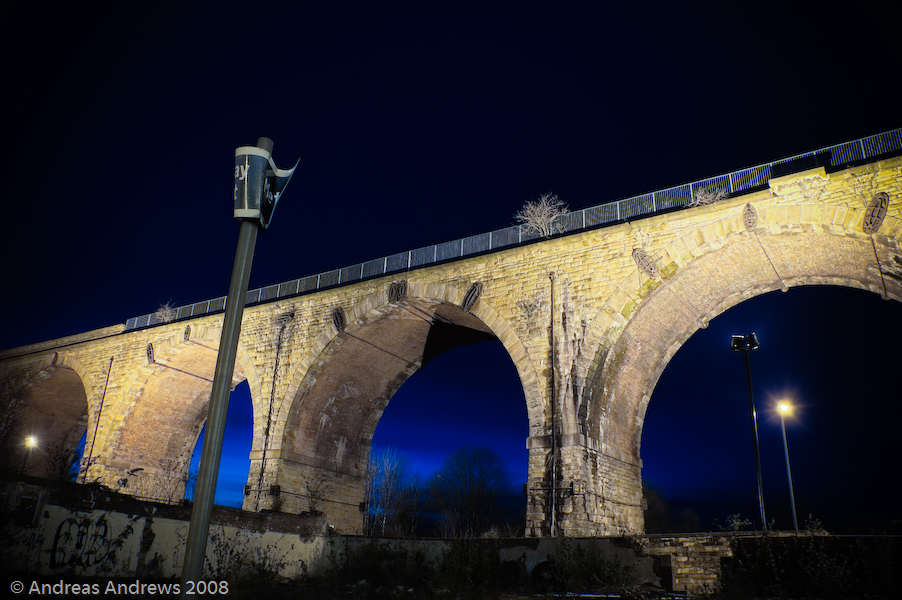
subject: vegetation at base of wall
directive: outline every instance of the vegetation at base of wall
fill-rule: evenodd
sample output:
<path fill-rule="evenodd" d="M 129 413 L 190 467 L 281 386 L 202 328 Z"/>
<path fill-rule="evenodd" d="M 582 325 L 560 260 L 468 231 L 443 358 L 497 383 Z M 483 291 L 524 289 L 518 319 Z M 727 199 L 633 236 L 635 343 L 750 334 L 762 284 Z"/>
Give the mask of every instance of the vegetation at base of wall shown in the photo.
<path fill-rule="evenodd" d="M 243 531 L 228 535 L 223 527 L 215 526 L 210 528 L 204 571 L 206 579 L 222 581 L 278 582 L 282 580 L 280 573 L 288 564 L 290 551 L 294 549 L 294 543 L 287 549 L 281 549 L 271 545 L 263 548 L 252 543 L 247 533 Z M 306 572 L 306 565 L 302 564 L 302 568 Z"/>
<path fill-rule="evenodd" d="M 501 539 L 458 538 L 447 541 L 448 547 L 437 559 L 431 560 L 423 551 L 403 551 L 391 540 L 372 539 L 340 550 L 332 550 L 331 562 L 337 565 L 327 575 L 299 583 L 305 590 L 304 597 L 325 598 L 343 597 L 360 598 L 381 598 L 385 597 L 426 598 L 486 599 L 524 597 L 549 597 L 573 593 L 618 593 L 625 598 L 645 598 L 644 590 L 629 587 L 630 575 L 629 569 L 608 559 L 597 544 L 581 544 L 578 540 L 561 539 L 549 560 L 537 565 L 529 577 L 524 562 L 500 560 Z"/>
<path fill-rule="evenodd" d="M 605 555 L 599 545 L 572 538 L 560 538 L 549 560 L 536 566 L 530 575 L 526 591 L 543 594 L 594 593 L 618 594 L 622 598 L 644 597 L 645 590 L 631 586 L 631 570 L 622 564 L 615 562 Z"/>
<path fill-rule="evenodd" d="M 340 552 L 333 550 L 331 561 L 335 566 L 325 576 L 305 582 L 307 587 L 318 589 L 326 597 L 339 594 L 354 597 L 380 597 L 401 591 L 421 597 L 439 596 L 453 593 L 455 597 L 496 597 L 502 588 L 502 571 L 497 542 L 471 539 L 454 540 L 437 561 L 429 561 L 424 552 L 416 550 L 409 552 L 394 545 L 391 541 L 373 539 L 361 544 L 355 544 Z"/>
<path fill-rule="evenodd" d="M 897 598 L 902 585 L 902 572 L 898 567 L 902 562 L 902 538 L 895 536 L 852 537 L 817 535 L 784 536 L 761 535 L 754 537 L 741 537 L 732 541 L 733 558 L 723 559 L 722 566 L 721 591 L 709 597 L 713 600 L 743 600 L 755 598 L 816 598 L 824 600 L 847 600 L 857 598 L 882 599 Z"/>

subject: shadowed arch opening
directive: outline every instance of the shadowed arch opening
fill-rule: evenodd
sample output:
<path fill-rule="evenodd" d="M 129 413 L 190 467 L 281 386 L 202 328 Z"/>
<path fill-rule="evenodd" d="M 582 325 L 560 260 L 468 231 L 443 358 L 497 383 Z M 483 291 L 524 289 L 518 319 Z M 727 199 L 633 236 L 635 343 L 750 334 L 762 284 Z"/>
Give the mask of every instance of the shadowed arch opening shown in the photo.
<path fill-rule="evenodd" d="M 766 230 L 733 233 L 711 242 L 702 255 L 664 277 L 642 277 L 633 312 L 612 346 L 600 349 L 589 408 L 589 430 L 604 446 L 603 452 L 616 459 L 625 458 L 635 464 L 620 487 L 641 494 L 641 471 L 640 448 L 643 425 L 650 398 L 662 372 L 686 340 L 718 315 L 744 301 L 775 290 L 823 284 L 864 289 L 897 300 L 902 298 L 902 287 L 891 271 L 883 267 L 899 260 L 898 248 L 891 238 L 871 238 L 856 233 L 800 229 L 788 226 L 777 233 Z"/>
<path fill-rule="evenodd" d="M 29 475 L 60 480 L 68 480 L 72 465 L 78 458 L 77 454 L 87 429 L 87 399 L 84 385 L 78 373 L 72 368 L 59 364 L 51 364 L 43 368 L 27 381 L 4 391 L 4 396 L 8 396 L 9 404 L 4 411 L 3 443 L 4 467 L 13 472 L 23 472 Z"/>
<path fill-rule="evenodd" d="M 397 518 L 390 521 L 390 531 L 396 534 L 434 535 L 443 533 L 439 517 L 429 505 L 428 489 L 437 473 L 451 454 L 462 447 L 488 447 L 498 457 L 511 479 L 511 488 L 498 490 L 496 499 L 498 511 L 491 524 L 503 531 L 523 535 L 524 490 L 528 474 L 528 451 L 524 442 L 530 433 L 523 391 L 516 370 L 503 345 L 497 340 L 487 340 L 476 344 L 453 348 L 413 375 L 391 399 L 376 428 L 372 448 L 374 456 L 397 455 L 406 467 L 405 485 L 417 484 L 408 494 L 416 493 L 415 509 L 398 511 Z M 373 523 L 386 525 L 375 512 L 380 509 L 378 499 L 375 507 L 369 507 Z"/>
<path fill-rule="evenodd" d="M 734 234 L 722 240 L 715 248 L 678 270 L 668 279 L 655 279 L 611 348 L 600 350 L 596 363 L 600 365 L 589 388 L 594 392 L 590 402 L 589 431 L 622 452 L 638 457 L 642 420 L 654 386 L 669 361 L 686 340 L 715 317 L 740 302 L 771 291 L 805 285 L 839 285 L 869 290 L 897 300 L 902 299 L 902 286 L 897 279 L 878 269 L 871 240 L 866 237 L 825 233 L 801 233 L 792 230 L 779 234 Z M 881 264 L 889 264 L 899 253 L 892 240 L 883 240 Z"/>
<path fill-rule="evenodd" d="M 253 434 L 253 407 L 248 383 L 245 379 L 231 391 L 225 429 L 224 440 L 214 499 L 216 505 L 241 508 L 245 499 L 245 487 L 248 481 Z M 195 441 L 189 465 L 187 483 L 184 496 L 186 500 L 193 500 L 200 460 L 202 454 L 209 396 L 200 419 L 201 427 Z"/>
<path fill-rule="evenodd" d="M 766 514 L 777 529 L 793 528 L 780 420 L 774 410 L 777 400 L 789 400 L 796 408 L 786 424 L 798 524 L 803 528 L 810 514 L 832 533 L 891 533 L 888 522 L 899 517 L 896 509 L 902 486 L 892 474 L 899 451 L 895 431 L 902 416 L 895 373 L 902 356 L 896 337 L 902 329 L 902 304 L 884 301 L 870 292 L 835 286 L 805 286 L 758 296 L 731 308 L 711 321 L 709 328 L 697 331 L 672 358 L 656 385 L 644 419 L 642 433 L 643 478 L 667 504 L 645 514 L 647 530 L 710 530 L 726 523 L 728 515 L 736 514 L 760 527 L 752 430 L 743 356 L 730 351 L 730 335 L 755 331 L 762 345 L 749 356 L 758 420 Z"/>
<path fill-rule="evenodd" d="M 330 522 L 346 532 L 360 532 L 362 523 L 363 486 L 371 444 L 376 427 L 390 399 L 407 379 L 435 357 L 458 345 L 496 339 L 493 331 L 474 314 L 444 300 L 408 297 L 400 301 L 383 305 L 350 323 L 332 339 L 300 385 L 288 413 L 280 448 L 273 450 L 282 459 L 272 469 L 267 468 L 271 483 L 281 485 L 283 509 L 291 512 L 326 513 Z"/>

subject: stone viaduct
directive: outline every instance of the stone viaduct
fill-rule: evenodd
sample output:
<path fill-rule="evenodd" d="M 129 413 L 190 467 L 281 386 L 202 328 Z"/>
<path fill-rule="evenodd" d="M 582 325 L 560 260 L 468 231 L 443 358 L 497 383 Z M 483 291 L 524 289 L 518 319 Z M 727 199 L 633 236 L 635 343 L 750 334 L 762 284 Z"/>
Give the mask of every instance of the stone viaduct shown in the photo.
<path fill-rule="evenodd" d="M 339 279 L 304 292 L 307 278 L 253 292 L 244 316 L 233 384 L 248 381 L 254 409 L 254 437 L 243 508 L 305 512 L 313 488 L 328 491 L 320 506 L 331 524 L 345 533 L 361 532 L 365 470 L 376 425 L 395 391 L 430 358 L 462 342 L 496 338 L 505 346 L 521 380 L 529 420 L 527 506 L 527 535 L 618 535 L 644 532 L 640 442 L 645 413 L 657 379 L 682 344 L 713 317 L 756 295 L 800 285 L 839 285 L 862 288 L 898 302 L 902 298 L 902 158 L 891 152 L 835 168 L 814 154 L 782 176 L 774 162 L 767 178 L 739 187 L 731 174 L 691 188 L 692 198 L 703 198 L 702 190 L 725 190 L 725 197 L 712 203 L 674 208 L 603 224 L 580 229 L 442 262 L 443 244 L 432 249 L 436 261 L 414 268 L 410 260 L 392 273 L 367 277 L 372 262 L 389 268 L 392 257 L 358 265 L 355 278 L 336 270 Z M 222 299 L 74 336 L 0 352 L 0 379 L 6 404 L 7 463 L 21 461 L 21 438 L 30 431 L 69 453 L 87 431 L 83 476 L 129 494 L 169 501 L 182 498 L 188 461 L 205 420 L 222 322 Z M 30 462 L 31 475 L 48 475 L 48 468 Z"/>

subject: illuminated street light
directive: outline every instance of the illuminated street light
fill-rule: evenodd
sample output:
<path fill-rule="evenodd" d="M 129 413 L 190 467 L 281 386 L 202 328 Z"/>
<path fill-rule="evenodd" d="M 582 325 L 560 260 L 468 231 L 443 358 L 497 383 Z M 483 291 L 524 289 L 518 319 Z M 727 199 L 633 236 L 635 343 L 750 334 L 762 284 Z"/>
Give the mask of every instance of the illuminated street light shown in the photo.
<path fill-rule="evenodd" d="M 777 406 L 780 417 L 784 446 L 791 504 L 792 516 L 795 531 L 798 533 L 798 528 L 792 481 L 788 448 L 785 426 L 785 416 L 792 414 L 792 405 L 785 401 L 780 401 Z"/>
<path fill-rule="evenodd" d="M 732 335 L 731 344 L 731 351 L 744 353 L 747 378 L 747 382 L 749 397 L 754 448 L 756 464 L 759 504 L 762 526 L 766 532 L 767 524 L 765 513 L 763 487 L 756 414 L 751 381 L 749 357 L 749 352 L 758 349 L 760 345 L 755 333 L 744 335 Z"/>
<path fill-rule="evenodd" d="M 23 456 L 22 473 L 24 474 L 26 470 L 26 465 L 27 461 L 30 456 L 31 452 L 38 444 L 38 439 L 34 435 L 30 435 L 25 438 L 25 443 L 26 451 Z"/>

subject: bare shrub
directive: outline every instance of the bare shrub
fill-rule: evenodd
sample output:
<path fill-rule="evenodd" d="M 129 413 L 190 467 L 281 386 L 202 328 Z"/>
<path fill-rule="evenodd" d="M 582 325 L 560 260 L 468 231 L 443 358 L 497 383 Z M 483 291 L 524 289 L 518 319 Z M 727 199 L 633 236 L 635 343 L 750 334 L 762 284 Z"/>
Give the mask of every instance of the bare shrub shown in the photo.
<path fill-rule="evenodd" d="M 323 502 L 331 492 L 332 488 L 327 477 L 321 474 L 303 478 L 307 496 L 308 510 L 310 515 L 319 515 L 323 513 L 320 509 Z"/>
<path fill-rule="evenodd" d="M 689 205 L 691 207 L 706 205 L 712 204 L 728 197 L 728 193 L 722 189 L 704 187 L 694 190 L 692 199 Z"/>
<path fill-rule="evenodd" d="M 78 472 L 78 462 L 79 456 L 76 449 L 68 447 L 61 443 L 46 445 L 44 449 L 44 456 L 48 475 L 54 479 L 60 481 L 73 481 L 77 478 Z"/>
<path fill-rule="evenodd" d="M 518 301 L 517 305 L 524 315 L 527 332 L 534 327 L 539 316 L 545 305 L 544 291 L 526 300 L 522 300 Z"/>
<path fill-rule="evenodd" d="M 598 544 L 587 540 L 583 541 L 565 537 L 560 539 L 554 549 L 553 560 L 546 564 L 550 569 L 549 577 L 543 582 L 539 582 L 544 591 L 571 592 L 575 591 L 588 592 L 596 592 L 603 589 L 609 591 L 618 590 L 625 591 L 631 580 L 630 568 L 617 562 L 605 554 Z"/>
<path fill-rule="evenodd" d="M 154 313 L 162 323 L 168 323 L 172 321 L 176 318 L 177 314 L 177 309 L 173 308 L 170 302 L 161 305 Z"/>
<path fill-rule="evenodd" d="M 154 486 L 156 491 L 155 496 L 166 503 L 173 504 L 179 503 L 185 496 L 188 481 L 190 477 L 189 469 L 191 456 L 178 459 L 164 459 L 159 461 L 159 465 L 164 474 L 155 481 Z M 130 476 L 138 473 L 129 472 Z"/>
<path fill-rule="evenodd" d="M 751 521 L 742 517 L 739 513 L 735 513 L 728 516 L 724 525 L 715 522 L 719 530 L 724 531 L 749 531 L 754 530 L 754 525 Z"/>
<path fill-rule="evenodd" d="M 560 217 L 566 216 L 570 211 L 566 204 L 559 199 L 557 195 L 550 192 L 540 196 L 537 200 L 527 201 L 519 212 L 515 214 L 515 220 L 529 233 L 534 233 L 546 238 L 561 231 L 560 225 L 555 221 Z"/>
<path fill-rule="evenodd" d="M 228 534 L 223 526 L 210 527 L 209 536 L 208 552 L 205 557 L 205 574 L 210 579 L 235 581 L 250 586 L 256 586 L 251 597 L 261 596 L 259 587 L 260 583 L 285 583 L 280 573 L 291 562 L 289 557 L 295 547 L 293 543 L 287 548 L 272 544 L 262 547 L 254 543 L 247 531 L 239 531 L 233 534 Z M 302 570 L 306 571 L 306 565 L 301 561 Z"/>
<path fill-rule="evenodd" d="M 821 521 L 813 516 L 810 512 L 805 523 L 804 528 L 809 534 L 816 535 L 829 535 L 829 533 L 822 525 Z"/>

